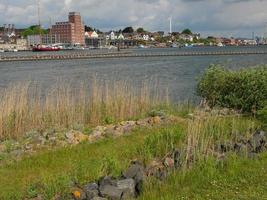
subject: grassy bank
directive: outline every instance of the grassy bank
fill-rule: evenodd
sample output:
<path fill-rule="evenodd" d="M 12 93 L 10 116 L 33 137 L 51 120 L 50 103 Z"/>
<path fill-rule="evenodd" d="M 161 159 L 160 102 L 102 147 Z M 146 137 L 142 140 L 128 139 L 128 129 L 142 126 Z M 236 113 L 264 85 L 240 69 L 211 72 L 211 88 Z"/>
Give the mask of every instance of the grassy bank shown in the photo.
<path fill-rule="evenodd" d="M 81 126 L 80 132 L 87 128 L 86 134 L 93 134 L 87 129 L 101 124 L 114 124 L 114 130 L 119 127 L 115 123 L 123 120 L 154 116 L 162 119 L 175 118 L 168 123 L 148 124 L 144 126 L 138 126 L 115 138 L 110 135 L 105 135 L 94 143 L 84 142 L 71 147 L 69 143 L 64 147 L 40 149 L 36 152 L 27 152 L 17 160 L 8 159 L 9 152 L 4 152 L 6 157 L 0 157 L 0 200 L 16 200 L 36 198 L 40 194 L 44 200 L 52 200 L 58 193 L 65 200 L 70 199 L 70 188 L 75 185 L 81 185 L 97 180 L 101 177 L 107 175 L 118 176 L 123 170 L 127 168 L 131 160 L 138 160 L 148 166 L 155 160 L 159 160 L 175 149 L 179 149 L 181 153 L 181 165 L 178 171 L 173 172 L 165 181 L 161 182 L 150 177 L 146 181 L 143 192 L 139 199 L 243 199 L 266 199 L 267 157 L 266 153 L 253 152 L 248 150 L 219 152 L 218 146 L 226 146 L 230 144 L 230 148 L 234 148 L 234 144 L 248 142 L 257 129 L 262 128 L 266 118 L 264 109 L 265 103 L 264 98 L 266 94 L 265 87 L 256 81 L 254 85 L 258 89 L 263 88 L 263 94 L 247 91 L 250 73 L 254 75 L 259 73 L 254 71 L 246 73 L 241 81 L 245 80 L 245 85 L 240 90 L 229 91 L 231 87 L 227 83 L 228 72 L 223 70 L 219 74 L 213 73 L 218 69 L 210 69 L 200 82 L 203 94 L 210 106 L 226 106 L 230 108 L 237 108 L 250 114 L 243 115 L 238 112 L 228 109 L 224 110 L 210 109 L 209 107 L 193 108 L 189 105 L 183 106 L 174 105 L 169 103 L 166 91 L 159 91 L 157 87 L 144 84 L 138 90 L 127 83 L 119 83 L 106 85 L 95 81 L 88 85 L 81 84 L 72 89 L 71 85 L 59 85 L 46 91 L 45 95 L 31 84 L 12 86 L 1 93 L 0 104 L 0 139 L 19 138 L 31 130 L 39 130 L 35 134 L 49 128 L 62 131 L 65 138 L 66 130 Z M 240 81 L 238 73 L 229 72 L 232 78 L 230 82 Z M 257 109 L 262 109 L 260 121 L 255 116 Z M 260 157 L 253 159 L 247 158 L 249 153 L 254 153 Z M 255 112 L 252 111 L 254 97 L 258 101 Z M 243 108 L 236 107 L 231 103 L 241 101 Z M 266 143 L 261 144 L 266 150 Z"/>
<path fill-rule="evenodd" d="M 50 199 L 59 193 L 68 199 L 69 190 L 73 183 L 84 184 L 88 182 L 93 181 L 104 175 L 119 175 L 122 170 L 126 168 L 132 159 L 137 159 L 148 163 L 155 158 L 161 158 L 175 147 L 185 147 L 187 156 L 183 168 L 187 168 L 189 161 L 194 163 L 202 161 L 203 163 L 209 158 L 213 158 L 212 150 L 217 141 L 231 140 L 240 135 L 245 136 L 250 134 L 251 129 L 257 128 L 258 122 L 252 119 L 232 116 L 222 117 L 204 114 L 199 118 L 187 121 L 182 120 L 171 125 L 166 125 L 161 127 L 147 128 L 136 130 L 130 135 L 115 139 L 106 139 L 93 144 L 84 143 L 74 147 L 68 147 L 60 149 L 41 152 L 29 157 L 22 158 L 22 160 L 4 164 L 0 168 L 0 199 L 7 200 L 13 200 L 34 197 L 38 194 L 42 194 L 45 199 Z M 147 185 L 143 199 L 152 194 L 153 189 L 148 189 L 152 186 Z M 169 189 L 161 194 L 167 198 Z M 179 183 L 179 187 L 183 186 L 183 181 L 176 183 L 174 186 Z M 193 191 L 194 187 L 188 187 L 189 193 Z M 201 177 L 194 177 L 199 180 L 196 184 L 201 182 Z M 152 195 L 151 199 L 156 197 Z M 182 179 L 188 184 L 186 180 Z"/>
<path fill-rule="evenodd" d="M 267 199 L 267 195 L 266 191 L 267 187 L 267 154 L 262 154 L 258 160 L 251 160 L 233 157 L 222 163 L 218 163 L 218 161 L 211 159 L 203 163 L 199 163 L 191 170 L 177 172 L 168 177 L 166 181 L 160 182 L 153 180 L 146 184 L 144 193 L 137 199 L 144 200 L 220 200 L 224 199 L 231 200 L 263 200 Z"/>

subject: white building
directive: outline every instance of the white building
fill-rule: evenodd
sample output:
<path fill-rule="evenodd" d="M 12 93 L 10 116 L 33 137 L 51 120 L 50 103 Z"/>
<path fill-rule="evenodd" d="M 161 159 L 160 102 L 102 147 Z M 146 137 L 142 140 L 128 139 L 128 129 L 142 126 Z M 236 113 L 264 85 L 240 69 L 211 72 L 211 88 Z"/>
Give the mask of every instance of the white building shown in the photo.
<path fill-rule="evenodd" d="M 99 36 L 96 31 L 93 31 L 89 32 L 85 32 L 85 37 L 88 38 L 93 38 L 91 39 L 95 38 L 99 38 Z"/>

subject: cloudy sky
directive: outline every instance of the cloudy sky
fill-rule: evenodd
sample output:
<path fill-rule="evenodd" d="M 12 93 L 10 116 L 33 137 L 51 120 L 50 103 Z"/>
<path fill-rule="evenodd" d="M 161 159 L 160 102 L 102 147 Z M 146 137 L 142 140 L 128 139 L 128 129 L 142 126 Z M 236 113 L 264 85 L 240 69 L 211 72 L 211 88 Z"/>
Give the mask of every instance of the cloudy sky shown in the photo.
<path fill-rule="evenodd" d="M 234 36 L 251 37 L 253 31 L 257 35 L 262 36 L 267 30 L 267 0 L 55 0 L 41 0 L 41 19 L 43 26 L 48 26 L 50 17 L 52 22 L 67 20 L 67 15 L 69 11 L 77 11 L 81 12 L 85 24 L 104 30 L 119 29 L 126 26 L 143 27 L 148 30 L 153 31 L 160 30 L 167 31 L 169 28 L 168 18 L 171 16 L 173 20 L 173 30 L 180 31 L 184 28 L 189 28 L 204 35 L 229 36 Z M 36 0 L 0 0 L 0 25 L 6 23 L 13 23 L 18 27 L 22 27 L 38 23 L 37 14 Z"/>

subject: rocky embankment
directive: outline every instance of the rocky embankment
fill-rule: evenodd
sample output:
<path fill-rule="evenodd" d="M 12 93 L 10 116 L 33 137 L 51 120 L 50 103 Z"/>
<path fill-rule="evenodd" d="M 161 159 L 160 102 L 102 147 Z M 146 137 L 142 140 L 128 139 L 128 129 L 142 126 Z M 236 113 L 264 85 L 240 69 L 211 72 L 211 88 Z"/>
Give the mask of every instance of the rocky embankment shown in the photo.
<path fill-rule="evenodd" d="M 18 140 L 7 140 L 0 143 L 0 163 L 1 161 L 1 157 L 6 157 L 18 159 L 23 155 L 27 154 L 31 154 L 37 152 L 42 149 L 46 149 L 57 148 L 72 145 L 76 145 L 83 142 L 88 142 L 92 143 L 101 139 L 109 137 L 118 137 L 130 133 L 134 129 L 142 127 L 151 127 L 164 124 L 171 123 L 177 119 L 172 116 L 159 115 L 161 116 L 150 117 L 142 119 L 135 121 L 126 121 L 113 125 L 98 126 L 94 128 L 88 133 L 86 134 L 78 130 L 61 131 L 57 131 L 53 129 L 48 130 L 44 131 L 33 131 L 26 133 L 24 137 Z"/>
<path fill-rule="evenodd" d="M 185 153 L 183 149 L 176 149 L 171 152 L 161 159 L 156 159 L 152 161 L 149 165 L 145 166 L 142 162 L 136 161 L 132 161 L 128 169 L 123 172 L 121 176 L 115 178 L 108 176 L 102 178 L 94 182 L 89 183 L 83 186 L 77 186 L 71 189 L 71 193 L 73 197 L 73 200 L 117 200 L 130 199 L 138 197 L 142 191 L 143 183 L 147 178 L 151 177 L 155 177 L 160 181 L 164 180 L 167 176 L 169 174 L 175 170 L 179 170 L 183 163 Z M 249 140 L 242 139 L 237 142 L 219 144 L 216 147 L 213 155 L 218 158 L 218 161 L 227 157 L 227 153 L 235 153 L 240 156 L 246 156 L 250 158 L 256 158 L 258 154 L 262 152 L 267 151 L 267 132 L 257 130 L 252 136 Z M 58 196 L 55 200 L 63 200 Z"/>

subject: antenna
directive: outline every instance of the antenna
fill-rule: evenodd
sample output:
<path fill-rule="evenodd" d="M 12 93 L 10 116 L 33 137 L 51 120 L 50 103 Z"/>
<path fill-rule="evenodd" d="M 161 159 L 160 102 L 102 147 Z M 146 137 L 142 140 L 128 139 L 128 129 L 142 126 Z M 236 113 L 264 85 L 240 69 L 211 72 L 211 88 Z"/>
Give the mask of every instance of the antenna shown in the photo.
<path fill-rule="evenodd" d="M 172 34 L 172 17 L 169 18 L 170 24 L 170 32 L 169 32 L 171 36 Z"/>
<path fill-rule="evenodd" d="M 37 4 L 38 16 L 38 23 L 40 29 L 41 27 L 40 14 L 40 0 L 37 0 Z"/>

